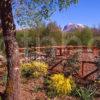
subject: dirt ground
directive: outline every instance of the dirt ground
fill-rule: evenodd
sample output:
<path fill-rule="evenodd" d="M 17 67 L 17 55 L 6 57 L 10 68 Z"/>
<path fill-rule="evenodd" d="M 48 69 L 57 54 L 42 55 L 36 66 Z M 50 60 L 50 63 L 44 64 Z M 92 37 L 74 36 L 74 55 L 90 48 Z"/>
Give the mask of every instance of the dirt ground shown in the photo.
<path fill-rule="evenodd" d="M 22 86 L 22 90 L 23 100 L 81 100 L 81 99 L 74 97 L 69 96 L 57 97 L 51 99 L 47 97 L 47 96 L 44 90 L 37 90 L 36 88 L 38 87 L 43 88 L 43 79 L 41 78 L 39 79 L 34 79 L 26 80 L 22 80 L 22 84 L 23 82 Z M 100 97 L 96 98 L 93 99 L 95 100 L 100 100 Z"/>
<path fill-rule="evenodd" d="M 44 80 L 42 76 L 41 78 L 37 79 L 32 78 L 30 79 L 26 79 L 22 78 L 21 84 L 22 82 L 21 87 L 21 93 L 22 95 L 21 100 L 81 100 L 81 99 L 74 97 L 69 96 L 57 97 L 51 99 L 48 97 L 47 96 L 44 90 Z M 5 89 L 5 85 L 4 87 L 5 80 L 4 75 L 5 71 L 4 68 L 0 68 L 0 92 L 3 92 Z M 100 96 L 99 98 L 95 98 L 94 100 L 100 100 Z M 3 82 L 2 80 L 3 78 Z M 61 69 L 60 70 L 61 72 Z"/>
<path fill-rule="evenodd" d="M 23 80 L 22 89 L 23 100 L 79 100 L 77 97 L 77 99 L 74 97 L 67 97 L 69 96 L 63 97 L 57 97 L 59 98 L 56 97 L 52 99 L 48 98 L 46 95 L 45 91 L 43 90 L 37 91 L 36 88 L 38 87 L 43 88 L 43 79 L 42 78 L 38 79 L 35 79 L 37 80 L 33 79 L 27 81 Z"/>
<path fill-rule="evenodd" d="M 38 78 L 40 79 L 33 79 L 25 80 L 27 79 L 22 79 L 21 90 L 22 95 L 21 99 L 24 100 L 81 100 L 81 99 L 74 97 L 69 96 L 57 97 L 51 99 L 47 97 L 47 96 L 44 90 L 43 89 L 44 85 L 43 87 L 43 78 Z M 0 86 L 0 92 L 4 91 L 5 87 L 4 86 L 3 87 L 1 83 Z M 100 97 L 96 98 L 93 100 L 100 100 Z"/>

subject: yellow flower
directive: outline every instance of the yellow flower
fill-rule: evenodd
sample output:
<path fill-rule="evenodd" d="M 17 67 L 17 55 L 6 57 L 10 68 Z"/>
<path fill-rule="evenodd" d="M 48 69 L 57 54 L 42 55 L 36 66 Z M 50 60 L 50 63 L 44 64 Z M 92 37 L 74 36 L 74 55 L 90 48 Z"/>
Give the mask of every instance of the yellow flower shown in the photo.
<path fill-rule="evenodd" d="M 33 73 L 33 77 L 38 78 L 40 76 L 39 71 L 38 73 L 37 71 Z"/>
<path fill-rule="evenodd" d="M 71 93 L 71 91 L 75 88 L 75 84 L 71 76 L 70 75 L 67 79 L 63 74 L 55 74 L 51 76 L 51 81 L 52 81 L 51 85 L 55 90 L 58 94 L 63 94 L 63 95 Z"/>
<path fill-rule="evenodd" d="M 21 67 L 22 75 L 26 75 L 24 76 L 28 75 L 32 76 L 33 74 L 33 77 L 37 77 L 42 76 L 47 74 L 48 69 L 48 65 L 46 63 L 38 61 L 33 61 L 29 63 L 25 63 L 21 64 Z"/>

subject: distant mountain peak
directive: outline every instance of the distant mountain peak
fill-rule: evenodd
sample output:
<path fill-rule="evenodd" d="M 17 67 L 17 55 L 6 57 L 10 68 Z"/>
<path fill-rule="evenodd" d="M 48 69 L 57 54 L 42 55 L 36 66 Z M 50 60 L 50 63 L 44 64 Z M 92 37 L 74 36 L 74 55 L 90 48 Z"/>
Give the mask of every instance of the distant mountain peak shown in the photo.
<path fill-rule="evenodd" d="M 66 24 L 63 30 L 63 31 L 68 32 L 72 32 L 77 29 L 80 30 L 84 29 L 86 26 L 82 24 L 80 24 L 68 23 L 67 26 Z"/>

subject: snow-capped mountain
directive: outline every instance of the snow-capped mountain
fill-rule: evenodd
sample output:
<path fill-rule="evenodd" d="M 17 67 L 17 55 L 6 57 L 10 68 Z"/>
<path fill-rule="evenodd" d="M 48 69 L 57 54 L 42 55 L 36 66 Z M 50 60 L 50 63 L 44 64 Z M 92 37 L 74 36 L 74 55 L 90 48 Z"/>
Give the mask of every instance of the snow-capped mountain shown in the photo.
<path fill-rule="evenodd" d="M 64 27 L 63 31 L 67 32 L 71 32 L 77 29 L 80 30 L 84 29 L 85 27 L 86 29 L 86 26 L 82 24 L 76 24 L 70 23 Z"/>

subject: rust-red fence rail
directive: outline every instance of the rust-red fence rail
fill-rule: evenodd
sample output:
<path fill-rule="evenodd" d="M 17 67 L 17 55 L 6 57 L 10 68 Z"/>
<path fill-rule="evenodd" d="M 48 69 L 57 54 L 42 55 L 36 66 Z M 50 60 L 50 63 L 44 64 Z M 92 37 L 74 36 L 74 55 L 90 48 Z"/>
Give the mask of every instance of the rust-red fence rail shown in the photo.
<path fill-rule="evenodd" d="M 85 79 L 86 78 L 93 79 L 93 80 L 97 78 L 98 72 L 98 70 L 96 66 L 95 65 L 95 59 L 98 55 L 99 57 L 100 49 L 95 47 L 78 46 L 55 46 L 49 47 L 49 46 L 47 47 L 33 47 L 29 48 L 30 53 L 31 52 L 35 52 L 34 51 L 45 57 L 46 57 L 44 51 L 44 50 L 48 48 L 52 48 L 55 49 L 56 59 L 67 59 L 70 54 L 74 54 L 76 52 L 80 52 L 79 58 L 80 64 L 80 68 L 79 73 L 80 77 Z M 23 58 L 25 56 L 25 52 L 23 52 L 27 49 L 25 48 L 20 48 L 19 50 L 22 55 Z"/>

